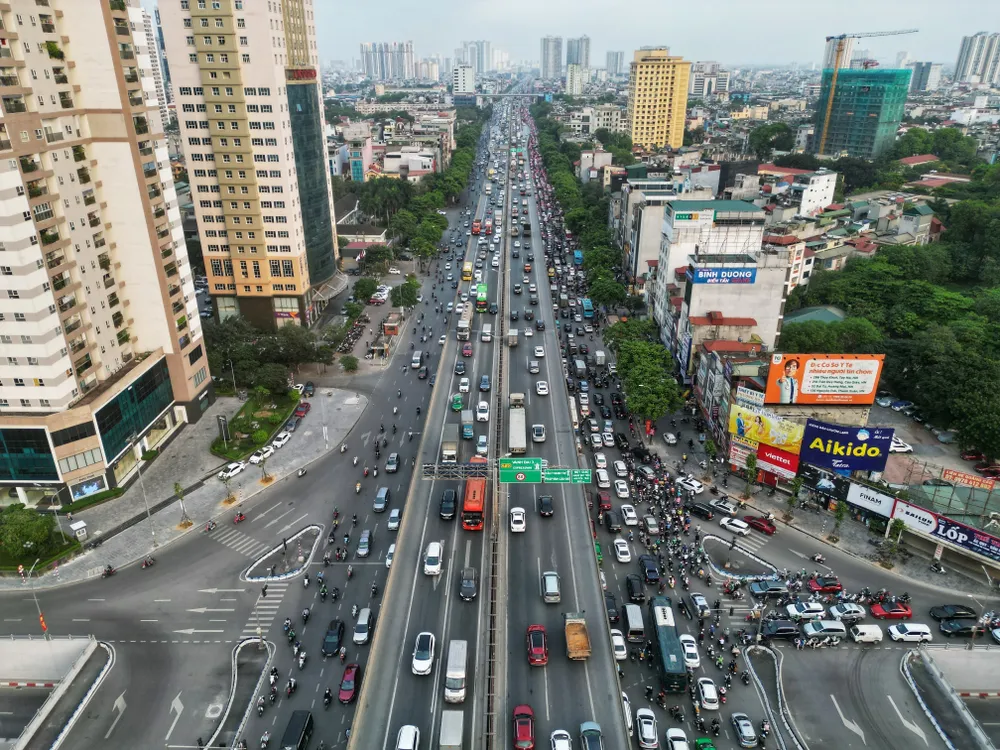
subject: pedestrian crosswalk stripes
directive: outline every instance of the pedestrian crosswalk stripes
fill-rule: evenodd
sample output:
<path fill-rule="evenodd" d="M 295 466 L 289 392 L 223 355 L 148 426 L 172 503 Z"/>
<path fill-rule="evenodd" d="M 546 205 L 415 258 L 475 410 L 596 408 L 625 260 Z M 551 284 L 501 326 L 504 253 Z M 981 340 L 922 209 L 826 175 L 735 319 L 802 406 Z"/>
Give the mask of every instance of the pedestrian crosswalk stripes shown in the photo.
<path fill-rule="evenodd" d="M 242 636 L 256 636 L 259 628 L 262 635 L 267 635 L 273 622 L 277 616 L 284 596 L 289 586 L 289 582 L 273 582 L 268 584 L 267 598 L 259 598 L 256 603 L 242 631 Z"/>
<path fill-rule="evenodd" d="M 211 538 L 217 542 L 239 553 L 248 557 L 257 557 L 270 549 L 271 545 L 265 543 L 251 537 L 236 529 L 231 528 L 211 535 Z"/>

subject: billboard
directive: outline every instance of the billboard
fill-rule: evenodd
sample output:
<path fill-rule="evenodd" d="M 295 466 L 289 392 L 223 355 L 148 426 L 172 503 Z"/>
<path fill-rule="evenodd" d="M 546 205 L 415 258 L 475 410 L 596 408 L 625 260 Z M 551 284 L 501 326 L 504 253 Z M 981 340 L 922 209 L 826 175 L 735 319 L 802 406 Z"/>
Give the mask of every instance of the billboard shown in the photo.
<path fill-rule="evenodd" d="M 986 532 L 961 523 L 918 506 L 899 500 L 894 507 L 893 518 L 900 518 L 909 529 L 926 535 L 936 540 L 953 545 L 995 561 L 1000 561 L 1000 539 Z"/>
<path fill-rule="evenodd" d="M 852 482 L 844 476 L 820 469 L 806 463 L 802 463 L 799 475 L 803 480 L 803 486 L 822 495 L 843 501 L 847 499 Z"/>
<path fill-rule="evenodd" d="M 977 489 L 993 491 L 996 481 L 992 479 L 951 469 L 943 469 L 941 478 L 945 480 L 954 482 Z"/>
<path fill-rule="evenodd" d="M 896 498 L 863 485 L 851 482 L 847 495 L 847 502 L 878 514 L 886 518 L 891 518 Z"/>
<path fill-rule="evenodd" d="M 772 354 L 765 392 L 765 403 L 782 404 L 823 404 L 868 405 L 873 403 L 885 355 L 862 354 L 857 355 L 799 354 Z"/>
<path fill-rule="evenodd" d="M 817 466 L 825 467 L 841 472 L 866 471 L 882 471 L 885 466 L 894 432 L 892 428 L 873 427 L 869 428 L 849 427 L 808 419 L 804 431 L 800 456 L 802 460 Z"/>
<path fill-rule="evenodd" d="M 723 268 L 701 267 L 688 270 L 688 277 L 694 284 L 753 284 L 755 280 L 757 267 L 733 267 Z"/>
<path fill-rule="evenodd" d="M 803 425 L 783 419 L 769 412 L 748 409 L 734 404 L 729 411 L 729 432 L 745 440 L 762 443 L 798 455 L 802 443 Z"/>
<path fill-rule="evenodd" d="M 800 457 L 790 452 L 761 443 L 758 447 L 757 454 L 757 467 L 785 479 L 794 479 L 798 470 Z"/>
<path fill-rule="evenodd" d="M 763 392 L 750 389 L 740 385 L 737 386 L 736 401 L 742 406 L 749 408 L 759 408 L 764 406 L 764 396 Z"/>

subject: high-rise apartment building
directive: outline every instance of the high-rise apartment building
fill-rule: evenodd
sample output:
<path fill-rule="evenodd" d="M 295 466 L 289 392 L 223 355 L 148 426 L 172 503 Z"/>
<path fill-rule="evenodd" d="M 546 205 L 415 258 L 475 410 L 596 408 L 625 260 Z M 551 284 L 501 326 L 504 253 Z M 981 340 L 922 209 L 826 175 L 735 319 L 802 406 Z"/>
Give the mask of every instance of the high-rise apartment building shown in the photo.
<path fill-rule="evenodd" d="M 583 94 L 585 70 L 581 65 L 574 63 L 567 65 L 565 94 L 572 96 L 579 96 Z"/>
<path fill-rule="evenodd" d="M 825 155 L 837 155 L 843 153 L 855 157 L 874 159 L 891 147 L 902 119 L 911 77 L 911 70 L 875 69 L 864 70 L 840 70 L 834 93 L 828 132 L 824 133 L 825 114 L 831 91 L 832 68 L 823 71 L 820 97 L 817 103 L 816 134 L 813 140 L 815 150 Z"/>
<path fill-rule="evenodd" d="M 624 51 L 610 51 L 606 53 L 606 68 L 609 76 L 618 76 L 622 74 L 624 70 Z"/>
<path fill-rule="evenodd" d="M 630 66 L 626 120 L 626 130 L 630 133 L 633 144 L 651 148 L 669 146 L 676 149 L 682 147 L 691 64 L 680 57 L 670 55 L 668 47 L 643 47 L 636 51 Z"/>
<path fill-rule="evenodd" d="M 260 328 L 268 329 L 291 323 L 312 325 L 327 302 L 325 283 L 336 272 L 336 238 L 329 173 L 325 166 L 325 138 L 312 0 L 287 0 L 283 3 L 233 1 L 217 3 L 174 2 L 161 8 L 177 101 L 177 113 L 209 284 L 220 318 L 241 315 Z"/>
<path fill-rule="evenodd" d="M 150 67 L 152 71 L 155 85 L 156 98 L 158 102 L 162 125 L 167 125 L 172 120 L 168 104 L 164 76 L 160 64 L 162 59 L 159 50 L 154 29 L 152 16 L 144 10 L 143 15 L 143 32 L 146 37 L 146 47 L 155 51 L 150 62 Z"/>
<path fill-rule="evenodd" d="M 979 32 L 971 36 L 963 36 L 955 68 L 955 82 L 981 83 L 996 85 L 1000 84 L 1000 33 Z"/>
<path fill-rule="evenodd" d="M 382 81 L 411 79 L 416 77 L 417 73 L 412 41 L 407 42 L 377 43 L 364 43 L 360 44 L 361 58 L 361 70 L 364 75 L 375 80 Z"/>
<path fill-rule="evenodd" d="M 567 39 L 566 64 L 576 64 L 584 68 L 590 68 L 590 38 L 585 35 L 578 38 Z"/>
<path fill-rule="evenodd" d="M 475 94 L 475 77 L 472 66 L 464 63 L 453 66 L 452 72 L 452 80 L 453 94 Z"/>
<path fill-rule="evenodd" d="M 562 74 L 562 37 L 547 36 L 542 38 L 541 43 L 541 58 L 540 77 L 544 80 L 560 79 Z"/>
<path fill-rule="evenodd" d="M 692 65 L 689 83 L 689 95 L 699 97 L 710 97 L 714 95 L 728 93 L 730 85 L 730 72 L 721 69 L 719 63 L 712 61 L 697 62 Z"/>
<path fill-rule="evenodd" d="M 5 494 L 31 506 L 50 496 L 63 504 L 129 482 L 146 451 L 161 444 L 185 422 L 197 420 L 213 398 L 193 280 L 161 121 L 152 64 L 156 57 L 138 1 L 74 0 L 8 0 L 0 9 L 5 36 L 0 57 L 3 114 L 0 128 L 0 280 L 0 484 Z"/>
<path fill-rule="evenodd" d="M 154 7 L 154 14 L 156 41 L 157 50 L 159 59 L 160 73 L 162 77 L 166 103 L 169 105 L 173 102 L 169 66 L 165 51 L 165 47 L 161 22 L 158 7 Z"/>
<path fill-rule="evenodd" d="M 836 59 L 836 52 L 838 44 L 842 42 L 843 46 L 843 51 L 841 56 L 840 67 L 844 69 L 851 67 L 851 62 L 854 56 L 855 45 L 857 40 L 853 37 L 847 37 L 841 40 L 834 38 L 828 39 L 825 46 L 824 57 L 822 66 L 822 70 L 833 69 Z"/>
<path fill-rule="evenodd" d="M 937 63 L 925 62 L 911 62 L 909 65 L 913 72 L 910 84 L 910 93 L 937 91 L 940 85 L 942 70 L 942 65 Z"/>

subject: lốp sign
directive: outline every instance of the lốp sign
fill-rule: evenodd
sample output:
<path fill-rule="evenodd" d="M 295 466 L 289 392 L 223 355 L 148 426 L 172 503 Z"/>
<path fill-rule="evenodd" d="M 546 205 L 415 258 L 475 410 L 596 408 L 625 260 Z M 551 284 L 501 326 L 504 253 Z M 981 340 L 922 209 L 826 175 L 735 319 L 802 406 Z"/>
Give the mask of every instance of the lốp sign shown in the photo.
<path fill-rule="evenodd" d="M 696 268 L 692 269 L 691 277 L 692 283 L 699 284 L 754 284 L 756 275 L 756 267 L 740 267 L 738 268 Z"/>
<path fill-rule="evenodd" d="M 1000 539 L 988 533 L 904 501 L 897 500 L 893 513 L 893 518 L 900 518 L 909 529 L 926 535 L 936 540 L 960 547 L 968 551 L 996 561 L 1000 561 Z"/>

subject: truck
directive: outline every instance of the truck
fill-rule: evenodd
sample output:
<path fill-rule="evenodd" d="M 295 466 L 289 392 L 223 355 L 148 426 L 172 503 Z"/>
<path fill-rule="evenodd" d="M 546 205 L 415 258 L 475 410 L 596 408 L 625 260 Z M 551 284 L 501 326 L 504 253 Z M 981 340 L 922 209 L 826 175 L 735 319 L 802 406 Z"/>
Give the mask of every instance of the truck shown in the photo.
<path fill-rule="evenodd" d="M 518 329 L 509 329 L 507 336 L 507 343 L 509 347 L 516 347 L 518 344 Z"/>
<path fill-rule="evenodd" d="M 564 623 L 564 629 L 567 647 L 567 657 L 572 660 L 586 660 L 591 654 L 591 645 L 584 613 L 580 612 L 563 613 Z"/>
<path fill-rule="evenodd" d="M 462 750 L 464 727 L 464 712 L 455 710 L 446 710 L 441 712 L 441 727 L 439 737 L 439 750 Z"/>
<path fill-rule="evenodd" d="M 510 393 L 509 398 L 509 452 L 514 455 L 525 455 L 527 446 L 526 429 L 525 397 L 523 393 Z"/>
<path fill-rule="evenodd" d="M 574 360 L 574 365 L 575 375 L 578 379 L 586 377 L 586 366 L 584 361 L 579 359 Z"/>
<path fill-rule="evenodd" d="M 531 226 L 530 221 L 522 221 L 522 229 L 524 237 L 529 237 L 531 234 Z M 527 216 L 524 217 L 526 220 Z"/>
<path fill-rule="evenodd" d="M 494 223 L 495 227 L 499 228 L 501 226 L 502 222 L 503 215 L 501 209 L 495 209 L 493 217 L 494 219 Z"/>
<path fill-rule="evenodd" d="M 459 444 L 459 426 L 456 424 L 446 424 L 444 428 L 442 446 L 442 450 L 441 463 L 457 463 Z"/>
<path fill-rule="evenodd" d="M 472 410 L 463 410 L 461 413 L 462 439 L 474 439 L 474 419 Z"/>
<path fill-rule="evenodd" d="M 604 351 L 595 351 L 595 359 L 597 366 L 604 366 L 606 362 L 606 356 Z"/>

